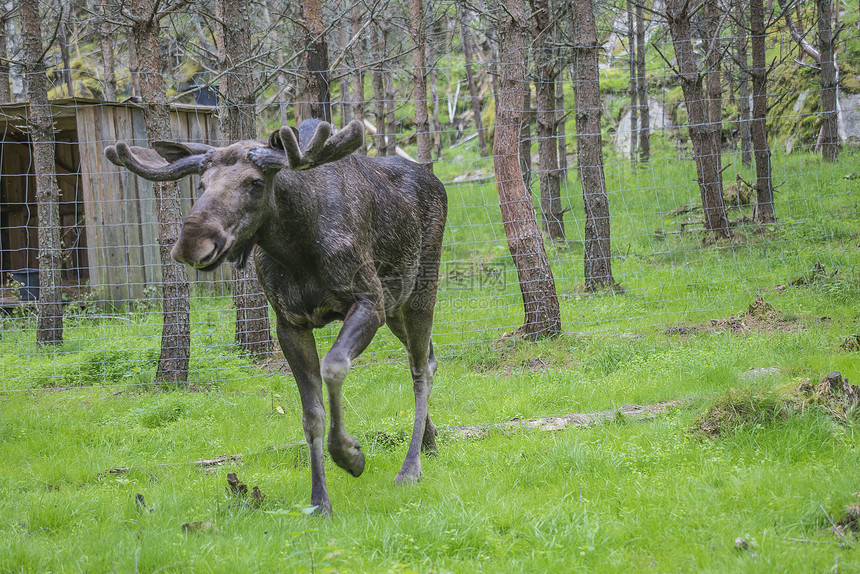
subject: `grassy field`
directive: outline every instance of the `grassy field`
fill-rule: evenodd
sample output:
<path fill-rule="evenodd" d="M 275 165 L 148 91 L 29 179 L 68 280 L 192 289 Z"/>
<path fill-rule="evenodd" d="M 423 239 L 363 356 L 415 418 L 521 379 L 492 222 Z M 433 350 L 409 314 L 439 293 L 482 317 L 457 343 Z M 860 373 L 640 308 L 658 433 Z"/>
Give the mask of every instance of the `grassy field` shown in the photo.
<path fill-rule="evenodd" d="M 549 342 L 498 340 L 523 319 L 515 273 L 510 266 L 492 184 L 448 184 L 451 203 L 435 338 L 441 357 L 430 408 L 437 426 L 476 425 L 677 400 L 681 405 L 647 421 L 617 416 L 602 424 L 553 431 L 497 430 L 470 441 L 443 427 L 438 456 L 425 459 L 420 483 L 395 489 L 393 479 L 405 453 L 412 409 L 411 385 L 403 351 L 387 331 L 382 332 L 345 385 L 347 425 L 364 445 L 368 468 L 358 480 L 328 464 L 328 480 L 335 516 L 327 520 L 306 514 L 310 487 L 300 420 L 299 399 L 289 374 L 267 373 L 234 353 L 228 297 L 198 297 L 193 306 L 192 377 L 188 387 L 151 386 L 160 314 L 144 309 L 70 313 L 65 342 L 57 349 L 36 348 L 31 316 L 0 318 L 0 572 L 296 571 L 301 572 L 790 571 L 860 571 L 860 539 L 847 526 L 840 537 L 830 526 L 860 501 L 860 417 L 793 391 L 807 379 L 813 384 L 833 371 L 860 383 L 860 353 L 843 343 L 860 328 L 860 181 L 843 177 L 856 171 L 857 155 L 846 149 L 837 165 L 828 166 L 812 155 L 775 156 L 778 223 L 766 229 L 740 225 L 735 242 L 704 248 L 699 233 L 682 234 L 672 208 L 697 202 L 692 163 L 665 159 L 633 172 L 625 160 L 606 164 L 613 216 L 614 273 L 625 293 L 592 296 L 582 292 L 582 212 L 580 192 L 570 178 L 567 243 L 549 247 L 567 334 Z M 259 507 L 239 500 L 226 490 L 229 471 L 267 496 Z M 719 434 L 696 431 L 703 418 L 725 412 Z M 440 178 L 449 182 L 471 160 L 439 165 Z M 243 456 L 223 466 L 197 466 L 194 461 L 232 454 Z M 321 330 L 320 349 L 324 351 L 337 327 Z M 487 170 L 490 160 L 475 158 L 469 169 Z"/>

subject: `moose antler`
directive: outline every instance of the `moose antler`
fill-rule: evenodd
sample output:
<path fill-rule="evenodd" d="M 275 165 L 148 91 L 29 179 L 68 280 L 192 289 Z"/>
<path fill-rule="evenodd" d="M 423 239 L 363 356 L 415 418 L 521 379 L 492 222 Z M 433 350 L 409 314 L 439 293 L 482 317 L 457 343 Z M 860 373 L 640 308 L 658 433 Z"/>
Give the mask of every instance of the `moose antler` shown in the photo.
<path fill-rule="evenodd" d="M 295 130 L 289 127 L 283 127 L 271 134 L 268 147 L 256 147 L 249 151 L 249 158 L 263 169 L 288 169 L 296 171 L 304 170 L 341 159 L 352 153 L 360 147 L 363 141 L 364 129 L 361 121 L 353 120 L 344 128 L 331 136 L 331 125 L 326 122 L 319 122 L 311 139 L 304 150 L 300 147 Z"/>
<path fill-rule="evenodd" d="M 193 143 L 166 142 L 158 141 L 152 143 L 153 149 L 134 146 L 128 146 L 124 141 L 119 141 L 114 145 L 106 147 L 104 151 L 106 157 L 114 164 L 126 168 L 144 178 L 153 181 L 167 181 L 176 180 L 188 175 L 202 172 L 214 148 L 205 144 Z"/>

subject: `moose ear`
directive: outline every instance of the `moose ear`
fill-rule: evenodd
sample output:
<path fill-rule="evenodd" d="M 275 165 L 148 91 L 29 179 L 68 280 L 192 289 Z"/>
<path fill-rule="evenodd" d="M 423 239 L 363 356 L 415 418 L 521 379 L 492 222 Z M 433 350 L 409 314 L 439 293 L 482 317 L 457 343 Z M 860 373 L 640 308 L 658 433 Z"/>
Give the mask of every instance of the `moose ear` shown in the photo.
<path fill-rule="evenodd" d="M 203 144 L 190 142 L 152 141 L 151 147 L 162 157 L 171 163 L 190 156 L 204 154 L 214 149 L 213 147 Z"/>

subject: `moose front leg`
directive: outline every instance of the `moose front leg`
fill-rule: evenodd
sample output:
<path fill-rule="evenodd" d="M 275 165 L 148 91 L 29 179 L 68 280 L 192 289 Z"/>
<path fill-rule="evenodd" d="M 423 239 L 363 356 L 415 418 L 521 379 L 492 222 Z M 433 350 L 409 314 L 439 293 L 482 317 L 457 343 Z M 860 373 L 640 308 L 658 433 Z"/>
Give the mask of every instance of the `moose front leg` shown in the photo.
<path fill-rule="evenodd" d="M 297 328 L 278 317 L 277 332 L 281 348 L 294 375 L 300 395 L 302 406 L 302 425 L 310 453 L 310 462 L 312 486 L 311 504 L 317 507 L 316 513 L 323 515 L 331 515 L 332 507 L 327 491 L 324 469 L 323 441 L 325 432 L 325 412 L 323 402 L 319 360 L 312 331 L 308 329 Z"/>
<path fill-rule="evenodd" d="M 328 389 L 331 420 L 328 441 L 329 452 L 335 463 L 355 477 L 360 476 L 364 469 L 365 459 L 358 441 L 347 433 L 343 420 L 342 403 L 342 390 L 343 382 L 350 368 L 351 363 L 369 344 L 382 323 L 382 314 L 375 303 L 363 297 L 352 305 L 335 342 L 323 359 L 321 366 L 321 375 Z"/>

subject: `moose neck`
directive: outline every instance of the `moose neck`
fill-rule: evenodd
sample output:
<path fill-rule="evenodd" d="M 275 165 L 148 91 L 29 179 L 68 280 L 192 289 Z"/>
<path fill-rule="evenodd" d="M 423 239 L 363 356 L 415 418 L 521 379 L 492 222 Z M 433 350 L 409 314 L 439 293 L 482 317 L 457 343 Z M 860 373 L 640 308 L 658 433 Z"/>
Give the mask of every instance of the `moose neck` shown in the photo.
<path fill-rule="evenodd" d="M 310 257 L 318 251 L 318 237 L 321 232 L 319 210 L 310 186 L 306 185 L 304 172 L 281 171 L 277 174 L 272 182 L 273 189 L 270 196 L 269 213 L 255 235 L 255 242 L 265 253 L 283 265 L 287 266 Z"/>

